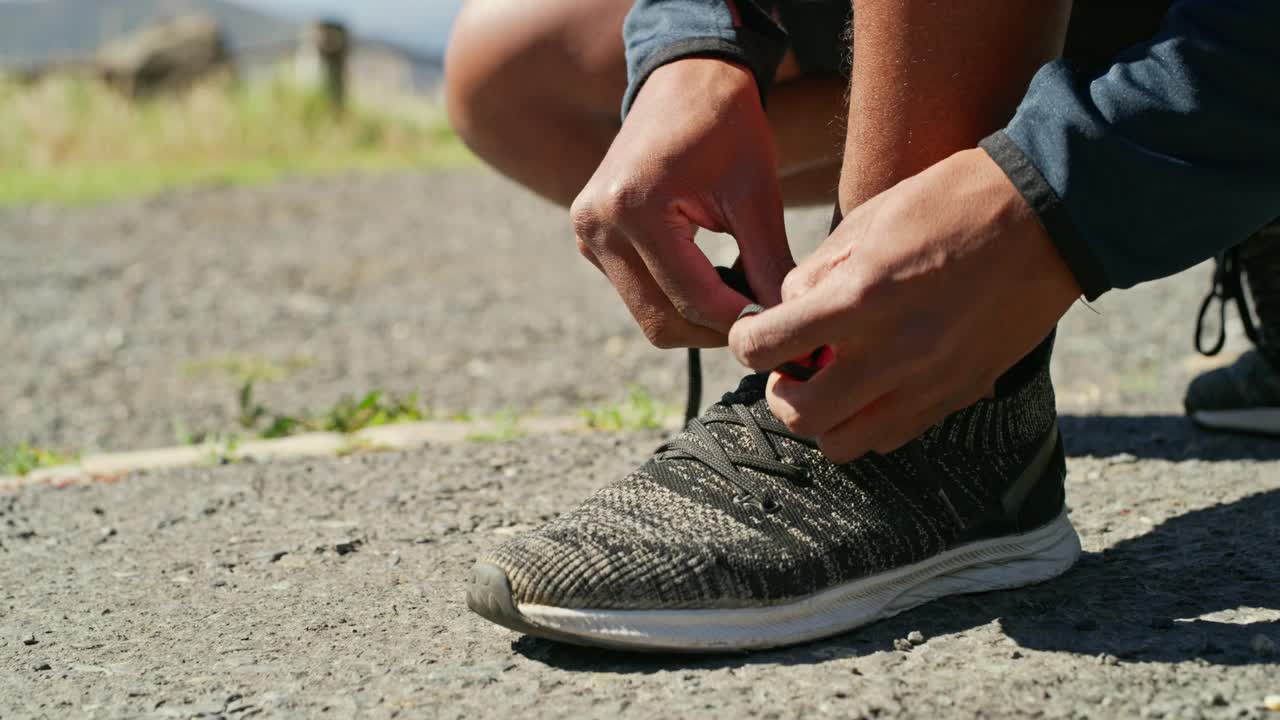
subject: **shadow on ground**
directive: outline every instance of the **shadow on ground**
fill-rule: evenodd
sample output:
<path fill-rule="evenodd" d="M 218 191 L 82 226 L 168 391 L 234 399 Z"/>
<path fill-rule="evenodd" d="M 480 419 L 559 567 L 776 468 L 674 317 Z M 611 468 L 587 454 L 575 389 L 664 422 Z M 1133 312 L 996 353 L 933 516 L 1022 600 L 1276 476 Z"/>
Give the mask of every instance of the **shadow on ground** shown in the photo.
<path fill-rule="evenodd" d="M 1280 460 L 1280 438 L 1208 432 L 1200 430 L 1182 415 L 1136 415 L 1132 416 L 1110 415 L 1065 415 L 1059 418 L 1066 451 L 1070 457 L 1105 457 L 1128 453 L 1140 458 L 1179 461 L 1192 459 L 1211 460 Z"/>
<path fill-rule="evenodd" d="M 827 641 L 772 652 L 704 657 L 629 654 L 569 646 L 524 636 L 512 648 L 527 658 L 565 670 L 624 673 L 647 673 L 676 668 L 714 668 L 761 664 L 810 664 L 894 649 L 894 640 L 919 629 L 928 639 L 963 632 L 998 621 L 1003 632 L 1023 648 L 1117 658 L 1121 662 L 1177 662 L 1197 660 L 1224 666 L 1274 662 L 1255 653 L 1250 643 L 1257 634 L 1280 635 L 1280 621 L 1268 621 L 1280 611 L 1275 568 L 1280 567 L 1280 489 L 1171 517 L 1145 534 L 1085 555 L 1065 576 L 1028 589 L 949 598 Z M 1077 417 L 1063 417 L 1063 431 L 1073 456 L 1128 453 L 1141 457 L 1168 459 L 1272 459 L 1280 457 L 1280 442 L 1201 433 L 1179 416 Z"/>

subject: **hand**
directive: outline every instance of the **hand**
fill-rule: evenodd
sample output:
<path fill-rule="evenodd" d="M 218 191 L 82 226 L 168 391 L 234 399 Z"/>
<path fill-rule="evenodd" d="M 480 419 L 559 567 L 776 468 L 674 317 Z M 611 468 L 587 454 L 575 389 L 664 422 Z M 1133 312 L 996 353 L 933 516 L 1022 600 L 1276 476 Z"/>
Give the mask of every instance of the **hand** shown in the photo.
<path fill-rule="evenodd" d="M 823 245 L 785 278 L 782 304 L 733 325 L 729 345 L 744 365 L 765 370 L 826 344 L 835 357 L 806 383 L 773 374 L 768 384 L 769 408 L 792 430 L 816 438 L 831 460 L 848 462 L 870 451 L 886 453 L 900 447 L 949 414 L 990 394 L 998 377 L 1045 338 L 1081 291 L 1036 217 L 1000 169 L 981 149 L 956 154 L 860 205 L 843 220 Z"/>
<path fill-rule="evenodd" d="M 722 283 L 709 260 L 693 242 L 699 227 L 733 235 L 739 246 L 741 267 L 761 304 L 777 304 L 783 277 L 794 265 L 786 240 L 773 140 L 752 74 L 740 66 L 714 59 L 685 59 L 660 67 L 647 79 L 622 128 L 596 172 L 571 207 L 571 215 L 580 252 L 609 278 L 650 341 L 658 347 L 721 347 L 736 316 L 749 300 Z"/>

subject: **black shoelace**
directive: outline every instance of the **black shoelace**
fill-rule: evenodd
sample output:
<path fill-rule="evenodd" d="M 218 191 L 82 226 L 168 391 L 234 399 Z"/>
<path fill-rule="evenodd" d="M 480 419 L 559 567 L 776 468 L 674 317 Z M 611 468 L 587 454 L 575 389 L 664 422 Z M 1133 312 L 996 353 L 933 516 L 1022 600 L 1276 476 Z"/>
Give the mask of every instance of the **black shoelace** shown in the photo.
<path fill-rule="evenodd" d="M 1202 354 L 1208 356 L 1216 355 L 1223 349 L 1226 339 L 1226 310 L 1229 303 L 1234 302 L 1249 340 L 1256 345 L 1260 345 L 1260 337 L 1251 314 L 1242 281 L 1242 269 L 1238 246 L 1234 247 L 1215 257 L 1215 270 L 1210 291 L 1202 303 L 1197 320 L 1195 339 L 1195 347 Z M 1206 345 L 1204 336 L 1207 318 L 1215 300 L 1218 304 L 1218 315 L 1217 334 L 1212 344 Z"/>
<path fill-rule="evenodd" d="M 654 456 L 655 461 L 690 460 L 707 467 L 733 485 L 741 492 L 733 501 L 770 513 L 780 508 L 765 488 L 759 488 L 741 469 L 749 468 L 770 476 L 800 484 L 808 483 L 808 470 L 779 452 L 770 435 L 781 436 L 810 447 L 817 447 L 813 441 L 796 434 L 775 418 L 759 418 L 730 394 L 721 403 L 729 412 L 691 418 L 686 425 L 685 432 L 659 447 Z M 751 440 L 751 452 L 739 452 L 726 449 L 708 427 L 718 423 L 739 426 L 746 430 Z"/>

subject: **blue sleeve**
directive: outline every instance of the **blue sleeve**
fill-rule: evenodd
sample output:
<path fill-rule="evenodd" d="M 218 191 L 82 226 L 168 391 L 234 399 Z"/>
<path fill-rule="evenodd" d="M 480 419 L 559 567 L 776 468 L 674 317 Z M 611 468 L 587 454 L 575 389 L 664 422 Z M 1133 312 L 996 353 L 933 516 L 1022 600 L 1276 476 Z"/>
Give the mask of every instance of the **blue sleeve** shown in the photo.
<path fill-rule="evenodd" d="M 734 0 L 740 18 L 736 20 L 727 0 L 638 0 L 624 21 L 624 37 L 628 75 L 628 86 L 624 98 L 622 112 L 625 117 L 642 85 L 651 73 L 662 65 L 690 56 L 715 57 L 743 65 L 752 71 L 764 101 L 787 46 L 786 34 L 762 7 L 753 0 Z"/>
<path fill-rule="evenodd" d="M 1175 273 L 1237 243 L 1280 214 L 1280 0 L 1183 0 L 1175 4 L 1158 36 L 1123 53 L 1102 76 L 1080 78 L 1061 60 L 1041 68 L 1008 128 L 984 141 L 982 146 L 999 163 L 1037 212 L 1088 298 Z"/>

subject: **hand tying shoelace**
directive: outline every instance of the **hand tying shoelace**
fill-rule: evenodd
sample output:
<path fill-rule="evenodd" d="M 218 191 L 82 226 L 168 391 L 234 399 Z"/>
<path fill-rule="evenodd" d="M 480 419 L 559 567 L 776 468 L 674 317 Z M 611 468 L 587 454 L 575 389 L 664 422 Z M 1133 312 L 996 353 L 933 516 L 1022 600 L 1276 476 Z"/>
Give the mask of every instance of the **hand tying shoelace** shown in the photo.
<path fill-rule="evenodd" d="M 833 356 L 831 349 L 823 345 L 811 352 L 808 356 L 794 359 L 777 367 L 775 371 L 795 380 L 807 381 L 830 362 Z M 701 358 L 699 348 L 688 348 L 688 368 L 689 376 L 685 418 L 686 425 L 695 419 L 700 412 L 702 389 Z M 754 295 L 744 273 L 736 269 L 718 266 L 716 270 L 724 283 L 747 298 L 754 300 Z M 764 307 L 753 302 L 745 307 L 739 314 L 738 319 L 765 312 Z"/>

